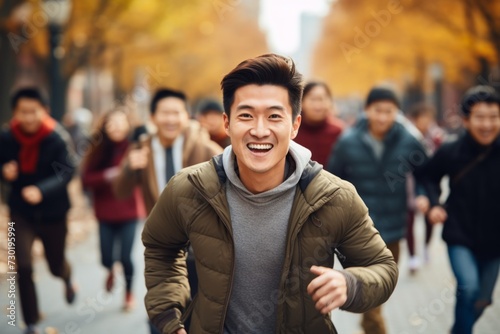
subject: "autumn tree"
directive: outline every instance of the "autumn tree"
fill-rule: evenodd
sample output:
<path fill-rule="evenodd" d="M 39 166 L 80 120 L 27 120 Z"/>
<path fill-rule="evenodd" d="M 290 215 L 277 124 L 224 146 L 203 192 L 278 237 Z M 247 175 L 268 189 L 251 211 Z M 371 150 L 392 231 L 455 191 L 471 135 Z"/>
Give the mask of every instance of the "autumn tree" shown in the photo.
<path fill-rule="evenodd" d="M 361 97 L 375 84 L 386 82 L 402 87 L 426 77 L 429 66 L 437 63 L 443 65 L 445 80 L 461 87 L 469 86 L 474 73 L 480 72 L 480 63 L 477 59 L 484 59 L 490 64 L 499 64 L 500 55 L 497 47 L 500 30 L 500 18 L 499 1 L 474 1 L 467 0 L 455 1 L 448 0 L 422 1 L 410 0 L 396 1 L 339 0 L 333 3 L 330 12 L 325 20 L 322 37 L 316 49 L 313 70 L 316 76 L 325 80 L 330 84 L 338 96 L 346 96 L 354 94 Z"/>
<path fill-rule="evenodd" d="M 258 28 L 257 17 L 249 15 L 245 4 L 249 1 L 216 0 L 212 1 L 190 0 L 149 1 L 131 0 L 103 0 L 99 1 L 72 1 L 70 18 L 64 29 L 64 36 L 60 50 L 60 60 L 62 64 L 62 74 L 67 81 L 78 71 L 89 67 L 112 72 L 116 102 L 136 89 L 138 77 L 142 78 L 139 86 L 148 94 L 157 86 L 169 86 L 186 91 L 191 98 L 219 94 L 219 83 L 223 74 L 236 64 L 245 58 L 267 52 L 267 46 L 264 34 Z M 18 36 L 19 46 L 37 51 L 41 59 L 47 59 L 48 43 L 47 25 L 39 25 L 37 35 L 28 38 L 25 27 L 36 20 L 37 15 L 43 14 L 43 0 L 33 0 L 29 2 L 33 8 L 25 21 L 15 26 L 11 24 L 13 13 L 24 1 L 7 1 L 11 5 L 2 7 L 0 26 L 4 32 L 9 31 Z M 13 73 L 0 73 L 0 79 Z M 16 55 L 11 57 L 15 63 Z"/>

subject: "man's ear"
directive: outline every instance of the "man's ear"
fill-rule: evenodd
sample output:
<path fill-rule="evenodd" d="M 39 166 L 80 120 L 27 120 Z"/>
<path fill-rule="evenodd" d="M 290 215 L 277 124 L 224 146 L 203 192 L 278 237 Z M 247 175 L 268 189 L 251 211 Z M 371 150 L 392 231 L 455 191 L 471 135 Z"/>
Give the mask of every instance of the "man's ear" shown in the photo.
<path fill-rule="evenodd" d="M 224 128 L 226 135 L 230 136 L 229 133 L 229 117 L 224 111 L 223 116 L 223 118 Z"/>
<path fill-rule="evenodd" d="M 301 116 L 299 113 L 296 118 L 294 122 L 293 123 L 292 131 L 291 133 L 291 137 L 290 137 L 293 141 L 297 135 L 300 127 L 301 121 Z"/>

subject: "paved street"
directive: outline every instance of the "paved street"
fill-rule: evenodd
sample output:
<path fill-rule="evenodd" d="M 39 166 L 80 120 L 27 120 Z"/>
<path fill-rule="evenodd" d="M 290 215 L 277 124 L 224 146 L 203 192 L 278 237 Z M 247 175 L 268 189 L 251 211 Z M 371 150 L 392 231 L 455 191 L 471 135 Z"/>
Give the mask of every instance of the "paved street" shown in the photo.
<path fill-rule="evenodd" d="M 145 293 L 142 255 L 143 250 L 138 233 L 134 249 L 134 259 L 136 264 L 137 278 L 134 283 L 134 288 L 137 298 L 137 307 L 133 312 L 125 313 L 121 310 L 123 299 L 123 280 L 119 281 L 113 293 L 108 295 L 104 289 L 106 273 L 99 263 L 97 225 L 93 220 L 86 224 L 86 237 L 79 241 L 73 243 L 68 252 L 69 261 L 73 264 L 74 276 L 79 286 L 79 292 L 74 305 L 68 306 L 64 300 L 62 283 L 51 276 L 45 261 L 38 259 L 36 263 L 36 277 L 40 307 L 44 314 L 44 319 L 39 326 L 48 334 L 85 334 L 116 333 L 127 334 L 148 333 L 145 313 L 142 300 Z M 440 230 L 436 229 L 430 249 L 431 261 L 414 276 L 408 275 L 406 245 L 402 243 L 399 283 L 392 297 L 385 305 L 384 312 L 388 327 L 389 334 L 440 333 L 448 333 L 451 324 L 454 301 L 454 280 L 449 267 L 444 245 L 439 236 Z M 475 334 L 498 334 L 500 326 L 500 284 L 497 284 L 495 295 L 496 305 L 488 309 L 475 328 Z M 340 334 L 356 334 L 360 332 L 359 321 L 361 316 L 345 312 L 335 311 L 333 317 L 336 326 Z M 21 311 L 17 309 L 17 327 L 7 325 L 8 318 L 4 315 L 0 319 L 0 334 L 22 333 Z M 8 304 L 6 279 L 2 279 L 0 294 L 0 304 L 4 313 Z M 417 223 L 417 236 L 422 237 L 422 223 Z M 143 229 L 141 224 L 138 229 Z"/>

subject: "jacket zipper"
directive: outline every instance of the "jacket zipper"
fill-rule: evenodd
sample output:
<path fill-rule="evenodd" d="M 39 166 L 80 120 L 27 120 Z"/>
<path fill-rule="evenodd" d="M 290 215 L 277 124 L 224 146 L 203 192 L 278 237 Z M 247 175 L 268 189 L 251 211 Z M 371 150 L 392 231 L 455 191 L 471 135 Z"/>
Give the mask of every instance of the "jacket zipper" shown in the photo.
<path fill-rule="evenodd" d="M 305 299 L 303 287 L 303 281 L 300 279 L 300 275 L 299 277 L 299 285 L 301 301 L 300 301 L 302 305 L 302 327 L 303 333 L 306 333 L 305 320 L 305 311 L 306 313 L 305 306 Z M 297 234 L 298 247 L 299 257 L 299 263 L 301 264 L 299 267 L 299 276 L 300 274 L 301 276 L 302 264 L 302 256 L 301 239 L 298 233 Z M 300 231 L 301 230 L 297 231 L 300 232 Z"/>
<path fill-rule="evenodd" d="M 235 267 L 235 262 L 234 253 L 235 255 L 234 246 L 234 240 L 232 234 L 233 233 L 229 233 L 231 238 L 231 242 L 233 254 L 232 258 L 231 269 L 230 282 L 229 289 L 224 302 L 224 306 L 223 315 L 220 327 L 219 333 L 223 333 L 223 330 L 229 302 L 229 299 L 231 295 L 233 284 L 234 273 Z M 205 194 L 202 189 L 201 189 L 195 185 L 195 186 L 208 203 L 216 213 L 220 220 L 222 221 L 228 232 L 231 232 L 229 227 L 229 223 L 223 219 L 223 215 L 220 214 L 218 208 L 212 205 L 210 200 Z"/>

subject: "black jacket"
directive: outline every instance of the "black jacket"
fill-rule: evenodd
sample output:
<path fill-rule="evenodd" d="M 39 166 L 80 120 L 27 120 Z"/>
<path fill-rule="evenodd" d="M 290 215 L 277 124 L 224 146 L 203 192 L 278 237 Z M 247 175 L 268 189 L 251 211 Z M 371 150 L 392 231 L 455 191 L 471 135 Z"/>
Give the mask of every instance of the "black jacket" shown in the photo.
<path fill-rule="evenodd" d="M 34 221 L 44 223 L 49 223 L 59 221 L 65 218 L 66 214 L 69 209 L 70 205 L 67 189 L 67 185 L 71 179 L 75 169 L 74 162 L 76 161 L 73 153 L 68 147 L 68 135 L 60 125 L 57 125 L 56 129 L 41 141 L 38 161 L 35 173 L 31 174 L 24 174 L 19 171 L 19 176 L 14 182 L 10 183 L 10 190 L 7 199 L 11 214 L 20 215 Z M 2 170 L 4 164 L 12 160 L 18 161 L 20 146 L 19 142 L 15 139 L 10 129 L 0 132 L 0 179 L 4 182 Z M 43 197 L 42 202 L 36 205 L 29 204 L 21 197 L 21 191 L 24 187 L 30 185 L 35 185 L 41 190 Z"/>
<path fill-rule="evenodd" d="M 459 174 L 486 149 L 475 141 L 469 133 L 465 133 L 455 142 L 443 144 L 432 158 L 416 172 L 416 176 L 426 187 L 432 206 L 439 205 L 439 198 L 441 193 L 440 181 L 443 176 L 449 175 L 450 194 L 444 205 L 449 218 L 444 222 L 443 239 L 450 245 L 462 245 L 468 247 L 480 258 L 487 259 L 500 257 L 500 248 L 498 244 L 500 233 L 500 218 L 499 214 L 500 196 L 500 137 L 495 140 L 486 158 L 477 164 L 459 179 L 455 181 L 455 177 Z"/>

